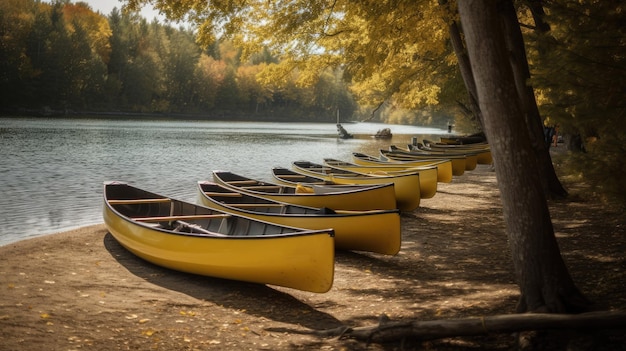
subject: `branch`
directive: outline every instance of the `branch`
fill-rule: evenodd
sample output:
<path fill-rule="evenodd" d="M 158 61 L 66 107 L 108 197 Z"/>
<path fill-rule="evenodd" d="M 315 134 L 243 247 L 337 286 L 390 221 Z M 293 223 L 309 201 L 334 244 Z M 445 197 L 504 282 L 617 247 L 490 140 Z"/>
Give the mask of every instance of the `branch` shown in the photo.
<path fill-rule="evenodd" d="M 387 100 L 383 100 L 372 112 L 369 118 L 364 119 L 362 122 L 366 122 L 371 120 L 375 117 L 375 113 L 383 106 L 386 101 Z"/>
<path fill-rule="evenodd" d="M 381 319 L 381 323 L 377 326 L 348 328 L 336 328 L 323 331 L 316 331 L 311 333 L 319 336 L 328 337 L 350 338 L 362 341 L 381 343 L 401 340 L 405 338 L 428 340 L 448 337 L 485 335 L 493 333 L 506 333 L 536 330 L 557 329 L 626 329 L 626 311 L 601 311 L 574 315 L 568 314 L 538 314 L 532 313 L 447 320 L 417 321 L 403 321 L 391 322 Z"/>

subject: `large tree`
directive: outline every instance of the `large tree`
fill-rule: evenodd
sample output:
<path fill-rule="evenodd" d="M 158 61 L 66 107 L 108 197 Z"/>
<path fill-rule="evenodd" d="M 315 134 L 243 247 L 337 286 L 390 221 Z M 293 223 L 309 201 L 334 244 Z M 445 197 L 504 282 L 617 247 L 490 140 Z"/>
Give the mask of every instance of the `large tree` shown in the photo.
<path fill-rule="evenodd" d="M 363 94 L 367 99 L 381 103 L 390 98 L 411 108 L 437 102 L 440 87 L 451 77 L 441 73 L 457 62 L 448 44 L 448 33 L 457 33 L 453 44 L 463 51 L 459 33 L 439 3 L 431 1 L 380 1 L 372 0 L 350 1 L 294 1 L 290 2 L 244 1 L 221 2 L 157 0 L 151 2 L 167 15 L 173 17 L 188 15 L 188 19 L 198 22 L 200 36 L 211 39 L 216 32 L 229 34 L 234 38 L 269 48 L 282 55 L 280 68 L 274 67 L 274 77 L 280 80 L 289 70 L 300 69 L 302 83 L 312 83 L 326 67 L 344 65 L 347 79 L 351 79 L 356 92 Z M 540 121 L 532 93 L 526 82 L 529 74 L 519 28 L 510 12 L 512 5 L 511 1 L 489 2 L 460 1 L 462 30 L 467 39 L 468 56 L 464 58 L 463 77 L 476 85 L 469 92 L 483 116 L 485 132 L 492 146 L 514 264 L 522 294 L 518 311 L 568 312 L 582 308 L 586 301 L 574 284 L 561 257 L 552 226 L 539 166 L 541 152 L 535 144 Z M 129 5 L 137 7 L 148 0 L 128 0 Z"/>
<path fill-rule="evenodd" d="M 545 194 L 542 190 L 538 162 L 533 146 L 525 110 L 526 102 L 516 86 L 515 70 L 509 58 L 506 36 L 501 26 L 503 16 L 509 15 L 494 2 L 464 0 L 458 4 L 472 69 L 480 108 L 483 114 L 485 131 L 491 145 L 502 200 L 506 226 L 516 274 L 521 291 L 521 297 L 518 311 L 570 312 L 579 310 L 587 304 L 586 300 L 574 284 L 561 257 L 557 242 L 555 238 Z"/>
<path fill-rule="evenodd" d="M 534 152 L 538 158 L 542 175 L 541 180 L 544 191 L 550 197 L 565 197 L 567 193 L 556 174 L 549 151 L 549 144 L 544 143 L 544 135 L 543 120 L 538 108 L 533 87 L 529 83 L 531 76 L 523 38 L 516 12 L 512 1 L 499 1 L 500 20 L 510 63 L 515 81 L 515 85 L 532 142 Z M 450 12 L 449 19 L 449 34 L 452 47 L 457 57 L 459 69 L 467 90 L 469 98 L 468 107 L 480 122 L 483 129 L 482 114 L 478 105 L 477 93 L 470 63 L 457 21 L 456 11 L 447 7 L 449 1 L 439 0 L 440 4 Z M 542 7 L 536 5 L 532 8 L 536 11 Z M 536 21 L 540 21 L 541 17 L 537 14 Z"/>

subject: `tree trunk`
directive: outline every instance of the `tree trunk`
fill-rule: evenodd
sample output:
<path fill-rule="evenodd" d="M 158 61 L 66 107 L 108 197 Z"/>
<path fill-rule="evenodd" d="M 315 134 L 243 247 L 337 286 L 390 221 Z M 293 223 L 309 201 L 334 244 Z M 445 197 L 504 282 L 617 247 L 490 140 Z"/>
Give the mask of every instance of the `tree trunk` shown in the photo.
<path fill-rule="evenodd" d="M 517 90 L 531 138 L 531 142 L 541 168 L 542 178 L 542 186 L 548 197 L 563 197 L 567 196 L 567 192 L 561 183 L 556 174 L 549 151 L 549 148 L 544 139 L 543 120 L 538 109 L 533 88 L 528 82 L 531 77 L 526 54 L 525 47 L 515 8 L 510 0 L 500 1 L 500 12 L 502 16 L 502 26 L 509 54 L 509 58 L 512 69 Z"/>
<path fill-rule="evenodd" d="M 475 117 L 478 121 L 481 127 L 481 130 L 484 130 L 484 124 L 481 112 L 478 106 L 478 99 L 477 99 L 475 83 L 473 77 L 469 60 L 463 46 L 459 29 L 456 22 L 452 22 L 449 26 L 449 32 L 452 45 L 459 63 L 459 68 L 469 96 L 470 109 Z"/>
<path fill-rule="evenodd" d="M 508 55 L 497 9 L 497 3 L 478 0 L 465 0 L 458 2 L 458 6 L 477 92 L 480 109 L 483 115 L 486 135 L 490 142 L 494 159 L 496 174 L 503 204 L 503 210 L 517 281 L 520 287 L 521 295 L 518 311 L 568 312 L 577 311 L 586 306 L 587 301 L 575 285 L 561 257 L 552 226 L 545 194 L 541 185 L 540 173 L 525 120 Z"/>
<path fill-rule="evenodd" d="M 528 0 L 524 1 L 530 10 L 534 20 L 535 24 L 535 29 L 537 32 L 544 33 L 549 32 L 551 29 L 549 24 L 544 20 L 545 14 L 543 7 L 542 0 Z"/>
<path fill-rule="evenodd" d="M 451 43 L 458 61 L 458 66 L 467 91 L 469 96 L 469 110 L 473 116 L 477 119 L 481 127 L 481 130 L 484 130 L 484 124 L 481 112 L 478 106 L 478 102 L 475 83 L 473 77 L 469 60 L 467 53 L 464 47 L 457 21 L 451 18 L 448 28 Z M 448 0 L 439 0 L 439 5 L 448 7 Z"/>

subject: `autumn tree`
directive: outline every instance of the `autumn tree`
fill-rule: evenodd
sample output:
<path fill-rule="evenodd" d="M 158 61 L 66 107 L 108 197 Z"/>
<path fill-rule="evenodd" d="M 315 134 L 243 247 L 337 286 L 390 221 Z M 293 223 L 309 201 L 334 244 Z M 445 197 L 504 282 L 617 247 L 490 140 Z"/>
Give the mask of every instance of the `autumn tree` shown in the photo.
<path fill-rule="evenodd" d="M 32 87 L 25 84 L 37 74 L 28 56 L 29 47 L 35 52 L 44 45 L 37 35 L 33 35 L 36 17 L 38 13 L 37 6 L 18 0 L 9 0 L 0 2 L 0 105 L 8 107 L 28 101 L 33 97 Z"/>
<path fill-rule="evenodd" d="M 227 65 L 222 61 L 216 60 L 212 57 L 203 53 L 200 56 L 195 69 L 195 78 L 192 84 L 193 90 L 196 97 L 196 101 L 198 108 L 206 110 L 213 110 L 216 106 L 216 97 L 217 93 L 221 88 L 224 78 L 224 73 Z"/>
<path fill-rule="evenodd" d="M 170 28 L 162 34 L 167 40 L 168 44 L 161 56 L 163 59 L 163 71 L 165 75 L 163 79 L 166 85 L 167 99 L 172 105 L 177 107 L 184 112 L 194 112 L 193 102 L 194 94 L 192 83 L 194 79 L 195 69 L 196 64 L 200 55 L 200 48 L 194 43 L 192 34 L 186 31 L 174 30 Z"/>
<path fill-rule="evenodd" d="M 103 63 L 108 64 L 111 47 L 109 40 L 111 34 L 111 30 L 107 18 L 95 12 L 85 3 L 80 2 L 75 4 L 68 3 L 63 6 L 63 12 L 68 31 L 73 32 L 78 28 L 82 28 L 88 37 L 86 41 L 93 53 L 99 57 Z"/>
<path fill-rule="evenodd" d="M 446 77 L 437 73 L 458 62 L 447 44 L 451 30 L 450 14 L 443 11 L 440 4 L 427 1 L 356 1 L 247 2 L 211 3 L 192 1 L 183 3 L 167 0 L 159 0 L 152 3 L 169 16 L 182 16 L 186 14 L 199 25 L 200 38 L 213 39 L 216 28 L 236 39 L 248 39 L 248 54 L 261 44 L 269 46 L 281 59 L 273 74 L 278 80 L 288 72 L 300 71 L 299 82 L 304 83 L 315 81 L 326 67 L 345 65 L 346 77 L 352 80 L 354 92 L 381 105 L 389 98 L 413 108 L 427 104 L 436 104 L 442 84 Z M 468 92 L 479 108 L 487 136 L 492 146 L 515 268 L 521 291 L 519 311 L 571 312 L 585 308 L 586 301 L 573 282 L 560 255 L 547 206 L 547 191 L 543 188 L 540 154 L 545 153 L 537 144 L 541 121 L 534 102 L 534 94 L 527 82 L 529 75 L 522 39 L 511 2 L 461 1 L 459 5 L 462 28 L 457 28 L 458 40 L 462 32 L 468 42 L 455 42 L 459 50 L 468 50 L 464 79 L 474 81 L 475 91 Z M 141 4 L 145 0 L 128 0 L 131 7 Z"/>

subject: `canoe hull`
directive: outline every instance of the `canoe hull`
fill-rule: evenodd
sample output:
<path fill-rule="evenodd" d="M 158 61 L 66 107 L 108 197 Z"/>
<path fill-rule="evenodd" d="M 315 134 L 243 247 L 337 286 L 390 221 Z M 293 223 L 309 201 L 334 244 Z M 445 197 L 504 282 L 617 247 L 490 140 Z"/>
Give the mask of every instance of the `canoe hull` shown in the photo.
<path fill-rule="evenodd" d="M 448 157 L 440 155 L 425 155 L 413 153 L 406 151 L 394 151 L 380 150 L 381 157 L 384 159 L 393 160 L 391 161 L 411 162 L 423 160 L 442 159 L 447 159 L 451 161 L 452 167 L 452 174 L 455 176 L 459 176 L 463 175 L 465 171 L 469 166 L 470 169 L 472 165 L 466 166 L 466 157 Z"/>
<path fill-rule="evenodd" d="M 418 174 L 420 182 L 420 195 L 421 199 L 428 199 L 434 197 L 437 191 L 438 174 L 438 170 L 436 166 L 422 166 L 410 168 L 406 168 L 389 166 L 363 166 L 341 161 L 327 159 L 325 161 L 325 165 L 336 168 L 355 172 L 376 175 L 389 175 L 389 176 L 405 174 Z"/>
<path fill-rule="evenodd" d="M 216 188 L 207 182 L 198 182 L 199 200 L 204 206 L 224 212 L 231 213 L 285 226 L 297 227 L 314 230 L 333 228 L 335 235 L 335 247 L 339 249 L 365 251 L 389 255 L 394 255 L 399 252 L 401 244 L 401 222 L 399 210 L 345 211 L 331 211 L 337 213 L 325 213 L 315 208 L 305 208 L 288 204 L 278 207 L 267 207 L 269 200 L 245 197 L 233 202 L 231 197 L 221 197 L 215 193 Z M 260 200 L 266 200 L 266 202 L 260 202 L 257 207 L 249 206 Z M 245 208 L 238 207 L 237 202 L 245 202 Z M 271 201 L 272 205 L 282 205 L 277 202 Z M 209 191 L 211 196 L 207 195 Z"/>
<path fill-rule="evenodd" d="M 359 153 L 353 153 L 353 162 L 358 165 L 365 166 L 381 166 L 400 169 L 407 169 L 415 167 L 429 166 L 433 166 L 437 167 L 437 182 L 450 183 L 452 180 L 453 175 L 452 168 L 452 160 L 442 160 L 430 159 L 432 160 L 402 161 L 384 160 L 371 156 Z"/>
<path fill-rule="evenodd" d="M 463 145 L 449 145 L 445 144 L 429 143 L 428 146 L 428 150 L 437 151 L 441 151 L 449 153 L 472 153 L 476 155 L 478 164 L 492 164 L 493 162 L 492 155 L 488 144 L 483 144 L 479 145 L 475 144 Z"/>
<path fill-rule="evenodd" d="M 379 184 L 379 186 L 347 190 L 336 192 L 298 192 L 296 187 L 283 185 L 271 184 L 227 172 L 217 171 L 213 171 L 213 178 L 214 182 L 234 190 L 269 199 L 275 201 L 320 208 L 325 207 L 335 210 L 358 210 L 363 211 L 377 209 L 388 210 L 397 208 L 394 185 L 390 183 L 386 184 Z M 234 183 L 238 181 L 242 182 L 247 180 L 251 182 L 244 186 L 243 183 Z M 265 185 L 273 187 L 271 188 L 258 188 Z"/>
<path fill-rule="evenodd" d="M 187 235 L 154 228 L 148 225 L 134 221 L 123 215 L 111 205 L 105 202 L 103 213 L 104 221 L 109 231 L 121 245 L 137 256 L 157 265 L 179 271 L 220 278 L 275 285 L 307 291 L 322 293 L 328 291 L 332 286 L 334 271 L 334 242 L 332 230 L 316 231 L 293 230 L 293 234 L 281 234 L 266 236 L 231 236 Z"/>
<path fill-rule="evenodd" d="M 389 183 L 393 183 L 394 187 L 397 206 L 402 211 L 412 211 L 419 207 L 421 196 L 419 174 L 409 174 L 393 176 L 369 176 L 364 174 L 344 175 L 330 171 L 329 173 L 319 172 L 307 167 L 302 167 L 308 162 L 294 162 L 292 164 L 295 172 L 310 175 L 334 182 L 338 184 L 346 184 L 369 185 Z M 317 168 L 321 168 L 321 165 L 317 165 Z"/>
<path fill-rule="evenodd" d="M 465 158 L 465 170 L 470 171 L 475 169 L 478 163 L 478 157 L 476 152 L 454 152 L 442 150 L 423 149 L 410 145 L 411 150 L 398 150 L 410 153 L 428 157 L 458 158 Z"/>

